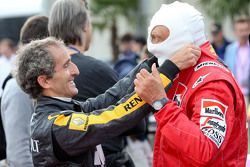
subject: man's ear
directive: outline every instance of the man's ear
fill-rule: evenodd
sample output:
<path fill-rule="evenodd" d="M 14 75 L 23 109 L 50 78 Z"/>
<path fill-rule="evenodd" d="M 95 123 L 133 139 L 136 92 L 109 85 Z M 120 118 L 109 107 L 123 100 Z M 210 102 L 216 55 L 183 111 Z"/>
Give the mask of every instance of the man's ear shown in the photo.
<path fill-rule="evenodd" d="M 88 28 L 88 25 L 86 23 L 83 27 L 83 32 L 86 33 Z"/>
<path fill-rule="evenodd" d="M 37 81 L 42 88 L 46 89 L 50 87 L 50 85 L 48 81 L 48 77 L 45 75 L 40 75 L 39 77 L 38 75 Z"/>
<path fill-rule="evenodd" d="M 85 21 L 87 22 L 83 25 L 83 32 L 85 33 L 89 31 L 90 26 L 90 22 L 89 21 Z"/>

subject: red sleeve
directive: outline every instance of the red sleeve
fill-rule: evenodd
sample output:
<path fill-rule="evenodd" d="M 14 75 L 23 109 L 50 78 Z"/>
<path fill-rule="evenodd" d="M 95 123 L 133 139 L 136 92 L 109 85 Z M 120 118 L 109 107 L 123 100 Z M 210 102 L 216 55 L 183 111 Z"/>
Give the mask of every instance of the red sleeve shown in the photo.
<path fill-rule="evenodd" d="M 157 125 L 157 131 L 160 131 L 162 137 L 166 141 L 168 145 L 179 151 L 185 160 L 193 164 L 202 165 L 207 164 L 217 153 L 218 149 L 223 150 L 232 132 L 234 117 L 234 108 L 233 95 L 231 90 L 225 81 L 217 81 L 215 82 L 209 82 L 198 90 L 196 92 L 189 100 L 186 111 L 183 111 L 183 108 L 179 108 L 175 102 L 170 101 L 165 105 L 163 109 L 155 114 Z M 189 119 L 185 113 L 192 113 Z"/>

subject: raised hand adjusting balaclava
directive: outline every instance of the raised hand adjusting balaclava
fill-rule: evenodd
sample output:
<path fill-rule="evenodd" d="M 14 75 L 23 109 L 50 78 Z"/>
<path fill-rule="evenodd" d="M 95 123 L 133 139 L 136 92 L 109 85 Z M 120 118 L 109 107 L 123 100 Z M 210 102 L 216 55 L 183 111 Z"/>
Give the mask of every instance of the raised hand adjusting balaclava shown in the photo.
<path fill-rule="evenodd" d="M 160 9 L 155 13 L 152 19 L 148 28 L 148 36 L 147 40 L 148 50 L 155 55 L 158 59 L 160 65 L 167 59 L 174 55 L 175 52 L 187 44 L 192 43 L 199 46 L 206 42 L 207 40 L 205 36 L 204 24 L 203 17 L 200 12 L 190 5 L 186 3 L 175 1 L 174 3 L 161 5 Z M 159 25 L 164 26 L 168 28 L 170 33 L 166 40 L 157 44 L 153 44 L 151 40 L 151 33 L 154 28 Z"/>

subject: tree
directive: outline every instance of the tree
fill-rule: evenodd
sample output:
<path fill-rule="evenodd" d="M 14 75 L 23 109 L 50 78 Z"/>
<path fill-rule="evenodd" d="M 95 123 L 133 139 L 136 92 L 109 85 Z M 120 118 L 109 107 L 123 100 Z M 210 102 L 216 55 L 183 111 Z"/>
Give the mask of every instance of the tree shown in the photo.
<path fill-rule="evenodd" d="M 216 20 L 221 21 L 227 16 L 229 16 L 233 21 L 237 16 L 241 15 L 244 15 L 249 16 L 250 12 L 250 1 L 248 0 L 201 0 L 201 3 L 204 9 L 210 17 L 211 17 Z"/>
<path fill-rule="evenodd" d="M 118 37 L 118 33 L 117 22 L 118 18 L 123 17 L 131 24 L 135 24 L 136 18 L 134 17 L 136 12 L 137 12 L 139 5 L 139 0 L 91 0 L 90 7 L 91 12 L 96 19 L 93 22 L 94 27 L 99 28 L 97 29 L 102 30 L 105 28 L 109 28 L 111 33 L 111 43 L 112 49 L 113 61 L 117 60 L 119 51 L 118 49 L 118 45 L 117 41 Z"/>

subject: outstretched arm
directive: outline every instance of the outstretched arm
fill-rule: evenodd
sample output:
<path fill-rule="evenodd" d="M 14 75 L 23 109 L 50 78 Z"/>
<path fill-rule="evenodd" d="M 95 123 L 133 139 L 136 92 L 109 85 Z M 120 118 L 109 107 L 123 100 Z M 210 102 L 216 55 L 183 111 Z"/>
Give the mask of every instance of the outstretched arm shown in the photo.
<path fill-rule="evenodd" d="M 85 112 L 89 112 L 96 109 L 106 108 L 110 105 L 114 104 L 126 95 L 132 93 L 134 90 L 134 79 L 136 78 L 136 74 L 140 72 L 143 69 L 150 72 L 151 71 L 151 67 L 154 63 L 157 64 L 157 59 L 158 58 L 154 57 L 152 58 L 147 60 L 140 64 L 135 68 L 124 78 L 120 80 L 112 87 L 108 89 L 105 93 L 100 95 L 95 98 L 91 98 L 82 104 Z M 162 66 L 158 67 L 161 74 L 161 78 L 168 81 L 169 82 L 165 84 L 166 90 L 170 87 L 172 81 L 179 72 L 179 70 L 182 70 L 196 64 L 199 58 L 201 53 L 199 48 L 195 46 L 190 44 L 182 48 L 178 51 L 176 52 L 174 56 L 164 62 Z"/>

